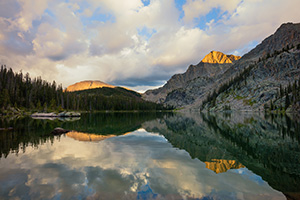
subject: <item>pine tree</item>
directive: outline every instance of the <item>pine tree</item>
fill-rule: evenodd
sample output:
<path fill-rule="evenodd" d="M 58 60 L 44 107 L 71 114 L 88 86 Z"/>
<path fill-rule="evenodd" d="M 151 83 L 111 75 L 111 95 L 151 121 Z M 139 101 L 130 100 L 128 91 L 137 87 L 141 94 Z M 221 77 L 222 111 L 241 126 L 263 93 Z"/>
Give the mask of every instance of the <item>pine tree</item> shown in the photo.
<path fill-rule="evenodd" d="M 287 94 L 286 93 L 285 106 L 285 110 L 289 107 L 290 103 L 289 95 Z"/>
<path fill-rule="evenodd" d="M 284 95 L 284 91 L 281 84 L 280 85 L 280 97 L 282 98 Z"/>
<path fill-rule="evenodd" d="M 6 89 L 5 88 L 2 92 L 2 94 L 0 94 L 0 103 L 1 107 L 2 107 L 6 108 L 10 103 L 10 99 L 8 90 Z"/>
<path fill-rule="evenodd" d="M 40 111 L 42 110 L 42 108 L 40 100 L 38 100 L 36 107 L 37 110 Z"/>
<path fill-rule="evenodd" d="M 273 101 L 271 99 L 270 105 L 270 109 L 271 111 L 275 109 L 274 108 Z"/>
<path fill-rule="evenodd" d="M 56 110 L 56 102 L 54 98 L 53 97 L 50 103 L 50 109 L 52 110 Z"/>

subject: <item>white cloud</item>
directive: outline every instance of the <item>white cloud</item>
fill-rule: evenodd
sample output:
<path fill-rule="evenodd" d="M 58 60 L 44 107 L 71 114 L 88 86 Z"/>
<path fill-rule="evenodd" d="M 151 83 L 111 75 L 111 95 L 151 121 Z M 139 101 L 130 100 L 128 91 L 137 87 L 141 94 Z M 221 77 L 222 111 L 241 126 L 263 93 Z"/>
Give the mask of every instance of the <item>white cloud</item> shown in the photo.
<path fill-rule="evenodd" d="M 189 22 L 193 21 L 194 18 L 197 18 L 201 16 L 205 16 L 207 14 L 214 8 L 218 8 L 223 12 L 228 12 L 228 14 L 232 14 L 234 12 L 241 0 L 226 0 L 228 1 L 220 0 L 211 0 L 207 1 L 201 0 L 187 0 L 186 4 L 183 6 L 184 14 L 185 12 L 184 20 L 185 22 Z"/>
<path fill-rule="evenodd" d="M 199 61 L 199 52 L 201 55 L 201 49 L 203 52 L 204 48 L 202 47 L 206 47 L 212 46 L 208 35 L 201 30 L 196 28 L 192 29 L 188 29 L 182 26 L 178 31 L 173 34 L 158 34 L 158 36 L 154 36 L 151 41 L 151 45 L 156 46 L 151 48 L 152 52 L 155 56 L 153 63 L 154 65 L 165 66 L 171 68 L 179 65 L 183 65 L 187 63 L 195 62 Z M 162 44 L 158 49 L 159 51 L 156 50 L 157 44 Z"/>
<path fill-rule="evenodd" d="M 160 85 L 175 73 L 184 72 L 190 64 L 197 64 L 210 50 L 218 50 L 227 53 L 235 52 L 241 55 L 249 50 L 249 45 L 254 46 L 254 41 L 259 42 L 272 33 L 283 23 L 288 21 L 299 22 L 300 18 L 298 11 L 300 4 L 299 0 L 265 0 L 245 1 L 233 0 L 227 1 L 213 0 L 209 1 L 195 0 L 189 0 L 183 5 L 184 17 L 180 18 L 181 12 L 176 8 L 174 0 L 151 0 L 149 6 L 144 6 L 141 0 L 126 0 L 122 1 L 114 0 L 91 0 L 85 1 L 77 0 L 65 2 L 59 1 L 51 1 L 13 0 L 8 4 L 0 3 L 11 12 L 0 12 L 0 62 L 18 71 L 22 69 L 33 76 L 40 75 L 50 81 L 55 80 L 65 86 L 86 79 L 93 79 L 145 89 L 156 85 Z M 205 16 L 214 8 L 220 10 L 221 18 L 213 18 L 203 24 L 207 27 L 201 29 L 194 25 L 193 19 Z M 144 29 L 147 36 L 140 32 Z"/>
<path fill-rule="evenodd" d="M 48 0 L 41 0 L 37 1 L 33 0 L 18 0 L 18 1 L 22 8 L 22 10 L 19 15 L 18 21 L 20 28 L 24 31 L 28 31 L 31 27 L 32 29 L 32 24 L 33 20 L 39 19 L 44 12 L 44 11 L 47 7 Z"/>

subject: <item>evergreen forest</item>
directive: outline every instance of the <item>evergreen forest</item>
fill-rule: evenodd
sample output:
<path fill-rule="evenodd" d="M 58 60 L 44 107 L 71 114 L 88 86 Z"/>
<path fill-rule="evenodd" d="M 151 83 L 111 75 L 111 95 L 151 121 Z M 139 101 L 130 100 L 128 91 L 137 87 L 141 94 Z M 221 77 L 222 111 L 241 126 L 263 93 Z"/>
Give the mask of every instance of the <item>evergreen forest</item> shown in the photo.
<path fill-rule="evenodd" d="M 167 108 L 162 105 L 146 101 L 142 99 L 139 93 L 119 87 L 113 88 L 100 88 L 89 90 L 73 92 L 68 92 L 64 91 L 61 84 L 57 84 L 54 80 L 51 84 L 40 77 L 31 78 L 29 73 L 23 74 L 22 71 L 18 72 L 14 72 L 10 67 L 9 69 L 3 64 L 0 71 L 0 105 L 1 113 L 13 108 L 15 110 L 23 110 L 35 112 L 47 112 L 71 110 L 76 111 L 95 111 L 112 110 L 116 111 L 125 110 L 158 110 L 173 109 L 171 108 Z"/>

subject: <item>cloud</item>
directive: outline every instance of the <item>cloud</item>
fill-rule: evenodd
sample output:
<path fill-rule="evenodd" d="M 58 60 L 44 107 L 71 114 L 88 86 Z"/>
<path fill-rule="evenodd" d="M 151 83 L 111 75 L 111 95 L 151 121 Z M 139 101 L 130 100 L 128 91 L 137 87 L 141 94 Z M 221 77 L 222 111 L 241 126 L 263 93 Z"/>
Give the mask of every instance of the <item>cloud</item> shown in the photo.
<path fill-rule="evenodd" d="M 210 50 L 217 50 L 227 53 L 235 53 L 242 55 L 248 51 L 263 39 L 274 32 L 282 23 L 290 21 L 299 23 L 300 19 L 297 9 L 300 5 L 299 0 L 288 0 L 284 2 L 277 0 L 263 0 L 247 1 L 233 0 L 227 1 L 213 0 L 209 1 L 197 0 L 189 0 L 180 5 L 172 0 L 153 0 L 149 1 L 133 0 L 117 1 L 119 0 L 57 1 L 12 0 L 0 2 L 0 63 L 12 68 L 17 71 L 22 70 L 28 72 L 33 76 L 41 76 L 49 81 L 55 80 L 65 87 L 76 82 L 87 79 L 99 80 L 137 88 L 149 88 L 160 85 L 169 79 L 173 74 L 184 72 L 190 64 L 197 64 Z"/>
<path fill-rule="evenodd" d="M 21 8 L 21 6 L 15 1 L 1 1 L 0 4 L 0 17 L 6 18 L 10 18 L 11 16 L 15 16 L 20 12 Z"/>
<path fill-rule="evenodd" d="M 44 12 L 45 9 L 47 8 L 48 0 L 41 0 L 37 1 L 33 0 L 19 0 L 18 2 L 22 8 L 21 12 L 19 13 L 18 22 L 20 29 L 24 31 L 29 31 L 30 28 L 32 28 L 32 22 L 35 20 L 39 19 Z"/>
<path fill-rule="evenodd" d="M 79 35 L 74 32 L 69 33 L 61 31 L 60 29 L 54 27 L 47 23 L 45 23 L 40 25 L 35 39 L 32 41 L 34 50 L 37 56 L 41 57 L 45 57 L 55 61 L 63 60 L 67 58 L 71 55 L 75 55 L 84 51 L 87 46 L 86 43 L 76 36 Z"/>
<path fill-rule="evenodd" d="M 222 13 L 227 12 L 227 14 L 231 15 L 236 9 L 241 0 L 229 0 L 225 1 L 219 0 L 212 0 L 208 1 L 202 0 L 187 0 L 186 4 L 183 6 L 183 10 L 185 15 L 183 19 L 184 19 L 185 22 L 191 22 L 196 18 L 207 15 L 214 8 L 218 8 L 220 9 Z"/>

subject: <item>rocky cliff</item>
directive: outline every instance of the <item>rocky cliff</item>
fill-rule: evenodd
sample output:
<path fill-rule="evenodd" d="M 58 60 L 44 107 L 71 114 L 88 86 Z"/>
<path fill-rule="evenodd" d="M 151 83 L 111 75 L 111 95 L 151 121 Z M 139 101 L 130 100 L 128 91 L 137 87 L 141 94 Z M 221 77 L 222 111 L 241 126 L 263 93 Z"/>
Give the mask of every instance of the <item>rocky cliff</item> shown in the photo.
<path fill-rule="evenodd" d="M 173 98 L 173 96 L 179 93 L 184 90 L 188 92 L 186 88 L 192 87 L 191 83 L 197 81 L 197 88 L 195 92 L 197 92 L 197 96 L 202 94 L 206 89 L 205 87 L 209 84 L 213 83 L 215 78 L 224 73 L 234 62 L 240 58 L 239 56 L 230 55 L 226 55 L 220 52 L 212 51 L 197 65 L 190 65 L 185 73 L 181 74 L 175 74 L 163 87 L 153 90 L 148 90 L 141 96 L 146 100 L 158 103 L 162 103 L 173 106 L 178 107 L 194 103 L 194 95 L 184 94 L 180 94 L 180 97 Z"/>
<path fill-rule="evenodd" d="M 204 106 L 204 109 L 208 109 L 217 111 L 224 110 L 224 108 L 232 110 L 257 111 L 269 110 L 276 111 L 282 111 L 283 109 L 290 110 L 292 109 L 292 104 L 286 107 L 286 97 L 288 93 L 290 99 L 299 97 L 299 86 L 298 81 L 300 78 L 300 50 L 293 48 L 287 51 L 283 51 L 277 55 L 272 55 L 268 58 L 263 58 L 258 62 L 252 65 L 251 69 L 241 77 L 241 79 L 231 85 L 225 90 L 217 95 L 214 103 L 210 102 Z M 274 108 L 270 108 L 272 103 Z M 289 88 L 296 88 L 294 89 L 287 89 Z M 280 92 L 281 89 L 284 92 Z"/>
<path fill-rule="evenodd" d="M 77 83 L 76 83 L 67 87 L 66 91 L 72 92 L 74 91 L 78 91 L 90 89 L 106 87 L 113 88 L 117 87 L 116 86 L 110 85 L 106 83 L 99 81 L 82 81 Z"/>
<path fill-rule="evenodd" d="M 300 86 L 299 82 L 300 76 L 300 24 L 287 23 L 280 26 L 280 27 L 275 33 L 264 40 L 255 48 L 241 58 L 241 61 L 249 64 L 242 67 L 238 63 L 232 67 L 238 69 L 239 73 L 231 76 L 235 81 L 228 80 L 224 83 L 216 88 L 216 97 L 211 99 L 202 109 L 219 111 L 224 109 L 235 110 L 258 111 L 269 110 L 273 112 L 291 111 L 300 110 L 294 108 L 299 104 L 300 96 Z M 226 88 L 219 92 L 221 87 Z M 199 108 L 199 105 L 194 107 Z"/>
<path fill-rule="evenodd" d="M 158 102 L 173 106 L 177 108 L 203 109 L 224 110 L 225 106 L 233 110 L 264 110 L 266 105 L 274 101 L 280 87 L 286 87 L 291 83 L 300 78 L 300 24 L 287 23 L 280 26 L 276 32 L 264 40 L 256 47 L 241 58 L 231 55 L 226 55 L 219 52 L 211 52 L 197 65 L 191 65 L 185 73 L 175 75 L 162 87 L 158 89 L 146 91 L 143 95 L 144 98 L 150 101 Z M 285 96 L 275 102 L 278 107 L 284 106 Z"/>

